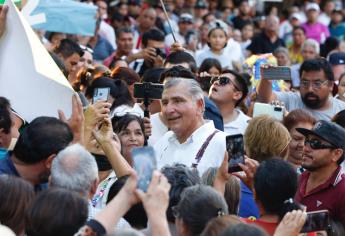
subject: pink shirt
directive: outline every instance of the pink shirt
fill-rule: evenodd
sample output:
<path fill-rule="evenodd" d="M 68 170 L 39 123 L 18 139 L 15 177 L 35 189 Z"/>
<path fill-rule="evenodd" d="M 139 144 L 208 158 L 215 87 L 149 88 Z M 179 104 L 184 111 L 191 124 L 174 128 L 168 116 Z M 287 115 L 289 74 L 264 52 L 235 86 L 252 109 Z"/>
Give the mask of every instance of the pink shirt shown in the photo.
<path fill-rule="evenodd" d="M 317 42 L 322 43 L 324 42 L 326 38 L 330 36 L 330 33 L 328 27 L 318 22 L 313 24 L 310 24 L 306 22 L 307 23 L 302 24 L 302 27 L 305 29 L 306 33 L 306 37 L 309 38 L 315 39 Z"/>

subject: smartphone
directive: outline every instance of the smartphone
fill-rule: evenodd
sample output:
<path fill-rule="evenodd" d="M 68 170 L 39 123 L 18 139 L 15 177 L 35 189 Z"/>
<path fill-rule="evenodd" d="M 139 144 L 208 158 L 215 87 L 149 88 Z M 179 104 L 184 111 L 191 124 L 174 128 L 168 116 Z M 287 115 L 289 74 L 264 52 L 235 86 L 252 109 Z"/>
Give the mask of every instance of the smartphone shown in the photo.
<path fill-rule="evenodd" d="M 307 214 L 307 219 L 301 231 L 301 233 L 313 232 L 318 231 L 326 231 L 329 229 L 330 225 L 330 221 L 329 214 L 328 210 L 319 210 L 321 211 L 317 211 L 309 212 Z"/>
<path fill-rule="evenodd" d="M 290 67 L 284 66 L 278 66 L 276 67 L 271 67 L 263 68 L 263 79 L 272 80 L 291 80 L 291 71 Z"/>
<path fill-rule="evenodd" d="M 154 149 L 151 147 L 147 146 L 147 147 L 134 148 L 131 153 L 132 154 L 133 166 L 138 176 L 138 183 L 137 188 L 141 189 L 142 191 L 146 192 L 151 181 L 152 177 L 153 171 L 157 169 L 157 164 Z"/>
<path fill-rule="evenodd" d="M 104 87 L 106 88 L 95 88 L 92 101 L 94 103 L 100 100 L 108 101 L 110 92 L 110 88 L 108 87 Z"/>
<path fill-rule="evenodd" d="M 245 155 L 244 148 L 243 134 L 239 134 L 237 135 L 232 135 L 226 136 L 226 148 L 228 153 L 229 159 L 228 168 L 228 172 L 237 172 L 242 171 L 241 167 L 238 165 L 239 163 L 244 164 L 244 153 Z"/>
<path fill-rule="evenodd" d="M 276 106 L 271 104 L 261 103 L 257 103 L 257 102 L 254 104 L 253 117 L 256 117 L 260 115 L 268 115 L 275 118 L 276 119 L 281 121 L 282 119 L 283 121 L 284 113 L 284 108 L 280 106 Z"/>

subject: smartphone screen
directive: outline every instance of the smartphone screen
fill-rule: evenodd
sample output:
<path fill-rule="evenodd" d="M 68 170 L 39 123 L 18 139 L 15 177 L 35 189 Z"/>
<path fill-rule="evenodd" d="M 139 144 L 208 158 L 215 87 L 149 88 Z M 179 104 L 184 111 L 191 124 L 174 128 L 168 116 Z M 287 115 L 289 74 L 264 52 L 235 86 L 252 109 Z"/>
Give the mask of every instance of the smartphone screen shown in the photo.
<path fill-rule="evenodd" d="M 108 101 L 110 92 L 110 88 L 108 87 L 104 88 L 95 88 L 94 91 L 93 98 L 92 102 L 94 103 L 100 100 L 107 101 Z"/>
<path fill-rule="evenodd" d="M 301 233 L 305 233 L 309 232 L 320 231 L 328 230 L 330 222 L 329 217 L 329 212 L 326 210 L 322 210 L 320 211 L 308 212 L 307 215 L 307 219 L 301 231 Z"/>
<path fill-rule="evenodd" d="M 157 169 L 157 165 L 156 160 L 154 149 L 151 147 L 142 147 L 138 148 L 133 148 L 132 153 L 133 166 L 138 176 L 138 185 L 137 187 L 143 191 L 146 192 L 151 181 L 152 177 L 153 171 Z"/>
<path fill-rule="evenodd" d="M 263 68 L 263 78 L 269 80 L 291 80 L 291 70 L 289 67 L 283 66 L 278 66 L 276 67 L 271 67 Z"/>
<path fill-rule="evenodd" d="M 228 172 L 237 172 L 242 171 L 241 167 L 237 164 L 241 163 L 244 164 L 244 153 L 245 155 L 244 148 L 243 135 L 239 134 L 238 135 L 234 135 L 226 136 L 226 147 L 229 157 L 229 167 Z"/>

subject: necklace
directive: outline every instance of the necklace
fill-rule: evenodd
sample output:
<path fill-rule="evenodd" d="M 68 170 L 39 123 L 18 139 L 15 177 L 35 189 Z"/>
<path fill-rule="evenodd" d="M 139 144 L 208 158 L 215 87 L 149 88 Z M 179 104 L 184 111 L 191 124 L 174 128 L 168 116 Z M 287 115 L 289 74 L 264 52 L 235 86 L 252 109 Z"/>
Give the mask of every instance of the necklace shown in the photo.
<path fill-rule="evenodd" d="M 108 178 L 101 183 L 100 189 L 95 195 L 92 199 L 91 202 L 93 207 L 97 207 L 96 206 L 98 202 L 104 195 L 104 193 L 109 183 L 112 178 L 113 177 L 110 177 Z"/>

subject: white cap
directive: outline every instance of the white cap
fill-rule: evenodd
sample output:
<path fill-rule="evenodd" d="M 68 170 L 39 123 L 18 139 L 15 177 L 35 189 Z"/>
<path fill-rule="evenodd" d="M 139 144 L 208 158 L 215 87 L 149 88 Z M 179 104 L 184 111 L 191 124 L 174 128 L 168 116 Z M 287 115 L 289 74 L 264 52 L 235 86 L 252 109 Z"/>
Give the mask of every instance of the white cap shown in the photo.
<path fill-rule="evenodd" d="M 290 19 L 294 18 L 300 21 L 302 21 L 302 17 L 299 13 L 295 12 L 296 13 L 291 14 Z"/>
<path fill-rule="evenodd" d="M 313 10 L 317 10 L 315 11 L 320 12 L 320 8 L 318 4 L 316 3 L 309 3 L 307 4 L 305 9 L 307 10 L 305 11 Z"/>

